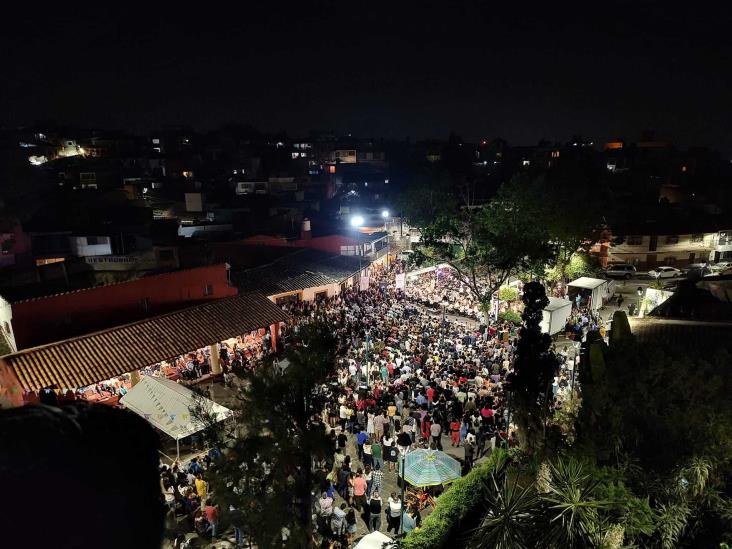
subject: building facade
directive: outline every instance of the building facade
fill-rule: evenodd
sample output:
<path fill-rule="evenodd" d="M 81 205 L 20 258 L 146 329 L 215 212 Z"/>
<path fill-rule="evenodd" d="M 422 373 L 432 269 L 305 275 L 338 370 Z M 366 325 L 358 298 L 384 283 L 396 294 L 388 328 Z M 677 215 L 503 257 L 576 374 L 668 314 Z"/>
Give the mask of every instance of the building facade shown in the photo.
<path fill-rule="evenodd" d="M 593 247 L 592 251 L 599 259 L 603 267 L 617 263 L 626 263 L 634 265 L 640 270 L 646 270 L 665 265 L 681 268 L 697 263 L 714 263 L 732 258 L 732 231 L 716 231 L 679 234 L 630 234 L 616 237 L 608 235 Z"/>

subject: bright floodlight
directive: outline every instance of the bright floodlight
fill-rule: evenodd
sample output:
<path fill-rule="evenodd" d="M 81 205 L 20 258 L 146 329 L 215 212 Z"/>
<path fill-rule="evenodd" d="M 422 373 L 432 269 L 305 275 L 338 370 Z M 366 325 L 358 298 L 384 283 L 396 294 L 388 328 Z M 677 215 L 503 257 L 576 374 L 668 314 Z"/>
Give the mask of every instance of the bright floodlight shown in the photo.
<path fill-rule="evenodd" d="M 362 226 L 364 222 L 364 218 L 360 215 L 356 215 L 352 217 L 350 222 L 352 227 L 360 227 Z"/>
<path fill-rule="evenodd" d="M 382 213 L 382 217 L 385 218 L 389 217 L 389 211 L 387 210 L 383 210 Z"/>

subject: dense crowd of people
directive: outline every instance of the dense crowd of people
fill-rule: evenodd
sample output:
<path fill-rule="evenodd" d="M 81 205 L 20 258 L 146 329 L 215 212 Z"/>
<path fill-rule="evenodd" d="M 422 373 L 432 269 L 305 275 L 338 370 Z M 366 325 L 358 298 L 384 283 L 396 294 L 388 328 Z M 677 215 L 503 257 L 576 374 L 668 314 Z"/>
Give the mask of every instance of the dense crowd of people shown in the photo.
<path fill-rule="evenodd" d="M 405 293 L 394 289 L 393 278 L 399 267 L 398 263 L 388 270 L 372 268 L 370 289 L 362 291 L 348 290 L 336 296 L 312 302 L 289 303 L 285 309 L 294 316 L 284 336 L 312 319 L 321 318 L 331 322 L 343 350 L 332 385 L 331 398 L 322 412 L 322 421 L 329 427 L 334 453 L 316 505 L 319 531 L 325 541 L 336 541 L 348 547 L 360 517 L 369 531 L 379 528 L 383 512 L 388 532 L 407 531 L 419 526 L 419 508 L 406 505 L 395 492 L 385 499 L 382 490 L 384 475 L 393 475 L 396 480 L 399 459 L 414 448 L 443 449 L 443 444 L 462 448 L 463 472 L 469 471 L 475 461 L 499 445 L 513 445 L 517 441 L 507 427 L 506 382 L 512 368 L 516 331 L 508 322 L 472 328 L 473 322 L 445 319 L 420 303 L 409 290 Z"/>
<path fill-rule="evenodd" d="M 454 273 L 451 268 L 436 268 L 436 269 L 413 276 L 406 286 L 405 292 L 408 299 L 431 308 L 440 308 L 444 307 L 446 312 L 479 320 L 480 316 L 480 307 L 473 291 L 461 280 Z M 486 290 L 486 286 L 479 283 L 481 292 Z"/>
<path fill-rule="evenodd" d="M 462 461 L 464 475 L 481 458 L 498 446 L 509 447 L 518 443 L 510 429 L 507 398 L 516 347 L 517 328 L 508 322 L 498 321 L 480 325 L 462 314 L 462 318 L 446 318 L 440 311 L 429 308 L 428 292 L 414 291 L 422 279 L 410 280 L 406 292 L 395 289 L 394 276 L 404 267 L 396 261 L 388 269 L 371 267 L 369 290 L 345 289 L 338 295 L 307 302 L 290 302 L 282 305 L 292 319 L 282 330 L 282 343 L 286 346 L 303 325 L 318 319 L 327 320 L 333 328 L 341 350 L 334 375 L 325 386 L 329 397 L 316 421 L 326 426 L 333 452 L 315 467 L 320 489 L 314 498 L 313 515 L 319 542 L 324 547 L 350 547 L 358 530 L 379 531 L 385 524 L 387 533 L 407 532 L 420 526 L 420 508 L 413 500 L 401 501 L 398 475 L 400 459 L 415 448 L 447 449 Z M 199 489 L 197 472 L 163 471 L 164 488 L 170 492 L 171 509 L 203 535 L 217 535 L 217 512 L 214 504 L 205 504 L 210 495 Z M 568 391 L 572 369 L 563 368 L 553 387 L 555 395 Z M 570 322 L 585 327 L 596 321 L 588 312 L 576 309 Z M 236 350 L 221 348 L 226 373 L 237 359 Z M 456 297 L 457 313 L 465 313 Z M 572 363 L 563 350 L 562 362 Z"/>

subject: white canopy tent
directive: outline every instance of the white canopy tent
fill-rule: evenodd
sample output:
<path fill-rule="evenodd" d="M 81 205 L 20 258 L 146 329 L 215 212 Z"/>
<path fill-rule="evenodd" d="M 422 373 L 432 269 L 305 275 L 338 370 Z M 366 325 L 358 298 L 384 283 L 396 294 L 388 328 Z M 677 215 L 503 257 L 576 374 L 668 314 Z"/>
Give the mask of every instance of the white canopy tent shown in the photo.
<path fill-rule="evenodd" d="M 215 416 L 217 421 L 222 421 L 232 416 L 232 411 L 204 397 L 198 397 L 189 389 L 173 381 L 164 378 L 149 376 L 143 376 L 140 381 L 119 401 L 123 406 L 141 416 L 157 428 L 176 440 L 176 444 L 179 454 L 179 440 L 204 429 L 206 426 L 191 416 L 190 410 L 198 398 L 202 399 L 207 409 Z"/>
<path fill-rule="evenodd" d="M 384 534 L 377 530 L 368 534 L 361 539 L 355 547 L 355 549 L 382 549 L 384 544 L 393 541 L 390 537 Z"/>

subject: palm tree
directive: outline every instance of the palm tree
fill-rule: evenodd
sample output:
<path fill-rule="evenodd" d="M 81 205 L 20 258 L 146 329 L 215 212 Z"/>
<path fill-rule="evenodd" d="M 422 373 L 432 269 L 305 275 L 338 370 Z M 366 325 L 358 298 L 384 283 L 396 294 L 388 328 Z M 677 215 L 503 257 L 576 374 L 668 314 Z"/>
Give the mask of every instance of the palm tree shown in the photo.
<path fill-rule="evenodd" d="M 521 549 L 535 547 L 535 534 L 537 530 L 537 520 L 539 499 L 532 483 L 521 489 L 515 476 L 512 481 L 506 476 L 499 480 L 495 475 L 491 475 L 486 498 L 487 509 L 479 527 L 474 530 L 469 546 L 478 549 Z"/>
<path fill-rule="evenodd" d="M 610 503 L 596 499 L 595 493 L 601 481 L 596 478 L 588 464 L 571 457 L 567 458 L 561 457 L 549 465 L 551 473 L 548 480 L 548 492 L 541 497 L 544 504 L 545 522 L 547 526 L 546 545 L 550 547 L 593 547 L 592 540 L 600 530 L 600 511 L 608 506 Z"/>

